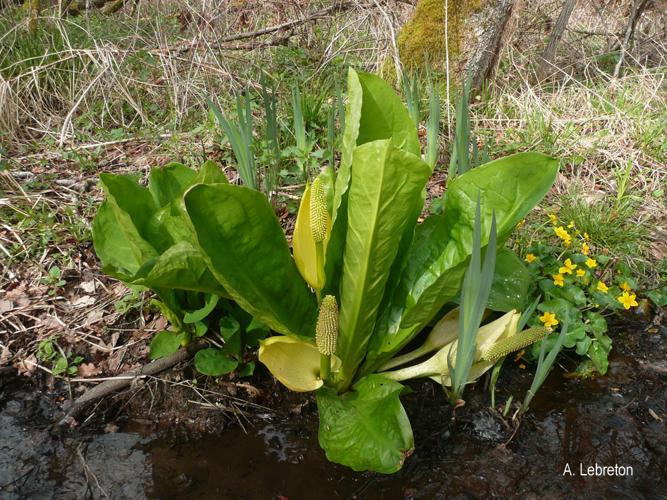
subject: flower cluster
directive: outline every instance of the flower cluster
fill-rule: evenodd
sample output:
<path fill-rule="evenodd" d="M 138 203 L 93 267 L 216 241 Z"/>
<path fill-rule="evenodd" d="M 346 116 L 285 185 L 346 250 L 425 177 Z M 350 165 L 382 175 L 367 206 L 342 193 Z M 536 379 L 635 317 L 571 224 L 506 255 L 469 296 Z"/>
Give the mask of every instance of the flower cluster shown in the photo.
<path fill-rule="evenodd" d="M 607 355 L 611 347 L 611 339 L 606 335 L 607 325 L 602 312 L 638 307 L 635 282 L 628 270 L 616 265 L 603 249 L 597 247 L 586 232 L 580 232 L 573 221 L 561 222 L 556 214 L 548 214 L 549 222 L 538 232 L 542 237 L 539 242 L 527 247 L 523 259 L 536 279 L 537 287 L 536 294 L 542 296 L 537 307 L 540 312 L 531 321 L 536 325 L 541 324 L 552 330 L 559 328 L 564 322 L 568 322 L 568 332 L 563 346 L 576 349 L 577 353 L 588 358 L 581 371 L 586 372 L 593 370 L 603 373 L 607 370 Z"/>

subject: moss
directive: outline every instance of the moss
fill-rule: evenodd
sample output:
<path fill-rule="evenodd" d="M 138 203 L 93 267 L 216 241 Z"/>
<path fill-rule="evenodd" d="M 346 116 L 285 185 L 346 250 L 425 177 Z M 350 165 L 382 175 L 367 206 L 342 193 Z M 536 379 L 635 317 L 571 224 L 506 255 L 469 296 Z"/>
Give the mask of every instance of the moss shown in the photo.
<path fill-rule="evenodd" d="M 423 69 L 428 66 L 434 69 L 444 70 L 445 64 L 445 8 L 443 0 L 419 0 L 412 16 L 402 29 L 398 37 L 398 46 L 401 60 L 405 67 L 412 69 Z M 482 0 L 448 0 L 448 19 L 447 30 L 450 65 L 455 63 L 463 49 L 465 21 L 469 14 L 480 9 L 483 5 Z"/>

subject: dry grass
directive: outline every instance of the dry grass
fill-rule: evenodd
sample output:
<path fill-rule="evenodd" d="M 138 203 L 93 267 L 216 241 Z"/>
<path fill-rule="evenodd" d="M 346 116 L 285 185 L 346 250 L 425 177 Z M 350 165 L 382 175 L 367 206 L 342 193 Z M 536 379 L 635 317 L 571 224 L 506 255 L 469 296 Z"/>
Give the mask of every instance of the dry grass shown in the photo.
<path fill-rule="evenodd" d="M 205 97 L 215 95 L 227 99 L 248 86 L 259 87 L 259 76 L 273 69 L 287 73 L 266 75 L 276 80 L 315 78 L 335 61 L 349 57 L 371 68 L 381 65 L 390 44 L 388 15 L 377 3 L 347 2 L 345 9 L 257 39 L 224 42 L 237 35 L 307 17 L 332 3 L 328 2 L 306 6 L 296 2 L 245 2 L 242 7 L 234 2 L 221 2 L 212 8 L 207 1 L 187 2 L 141 2 L 135 13 L 125 12 L 114 17 L 113 33 L 104 36 L 109 21 L 99 14 L 61 19 L 46 12 L 39 20 L 43 38 L 34 43 L 27 34 L 25 20 L 15 15 L 15 22 L 5 21 L 6 32 L 0 36 L 0 49 L 9 50 L 14 46 L 11 59 L 0 65 L 0 103 L 0 140 L 22 146 L 28 140 L 44 136 L 53 138 L 60 147 L 90 138 L 101 131 L 110 129 L 139 130 L 154 127 L 174 131 L 201 119 L 206 113 Z M 47 56 L 31 45 L 47 39 L 53 44 Z M 271 61 L 276 56 L 296 59 L 277 68 Z M 395 22 L 397 13 L 407 11 L 405 6 L 392 13 Z M 272 45 L 282 45 L 283 56 Z M 287 34 L 294 54 L 287 49 Z M 15 46 L 25 44 L 24 50 Z"/>

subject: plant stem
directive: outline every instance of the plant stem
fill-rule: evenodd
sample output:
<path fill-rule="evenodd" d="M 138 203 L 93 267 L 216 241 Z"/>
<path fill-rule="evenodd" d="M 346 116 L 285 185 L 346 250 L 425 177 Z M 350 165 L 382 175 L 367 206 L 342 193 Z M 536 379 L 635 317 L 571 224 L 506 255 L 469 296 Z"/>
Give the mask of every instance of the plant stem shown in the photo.
<path fill-rule="evenodd" d="M 317 274 L 318 282 L 323 288 L 325 279 L 324 274 L 324 245 L 322 241 L 315 243 L 316 247 L 316 258 Z M 318 297 L 320 292 L 318 289 L 317 293 Z M 319 303 L 319 297 L 318 300 Z"/>
<path fill-rule="evenodd" d="M 321 354 L 320 365 L 320 377 L 324 382 L 329 378 L 330 374 L 331 360 L 331 356 L 327 355 Z"/>
<path fill-rule="evenodd" d="M 425 344 L 410 352 L 394 358 L 390 360 L 384 365 L 380 368 L 379 372 L 380 371 L 388 370 L 407 363 L 416 359 L 434 350 L 431 345 Z"/>

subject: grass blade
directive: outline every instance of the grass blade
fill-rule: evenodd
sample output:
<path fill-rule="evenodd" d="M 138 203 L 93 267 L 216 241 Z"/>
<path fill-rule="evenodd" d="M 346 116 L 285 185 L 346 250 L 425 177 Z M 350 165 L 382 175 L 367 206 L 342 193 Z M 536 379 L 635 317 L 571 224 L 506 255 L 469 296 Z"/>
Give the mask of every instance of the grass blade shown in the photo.
<path fill-rule="evenodd" d="M 440 119 L 440 100 L 437 87 L 431 80 L 429 88 L 429 115 L 427 123 L 427 163 L 433 168 L 435 168 L 438 156 L 438 146 Z"/>

